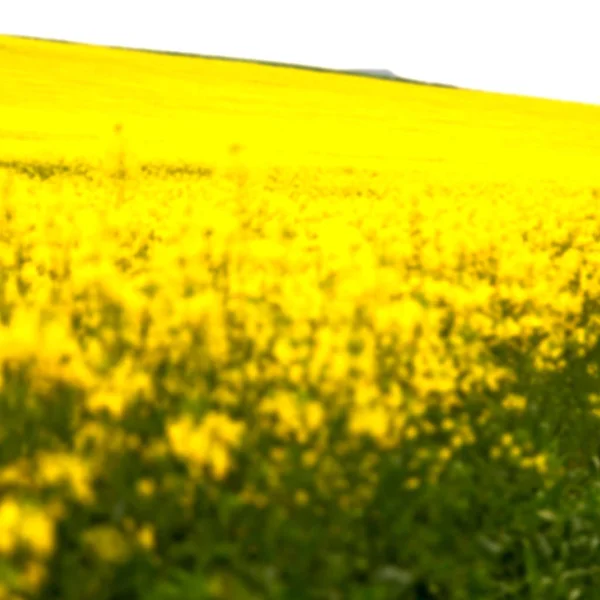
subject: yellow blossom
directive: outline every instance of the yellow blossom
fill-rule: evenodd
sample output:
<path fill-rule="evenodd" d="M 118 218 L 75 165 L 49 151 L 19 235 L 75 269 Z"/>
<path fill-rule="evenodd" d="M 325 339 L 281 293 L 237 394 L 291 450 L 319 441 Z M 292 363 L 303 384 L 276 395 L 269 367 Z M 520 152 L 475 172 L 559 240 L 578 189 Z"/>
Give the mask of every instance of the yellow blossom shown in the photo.
<path fill-rule="evenodd" d="M 525 410 L 526 406 L 526 399 L 522 396 L 511 394 L 504 399 L 502 403 L 505 408 L 509 410 L 513 410 L 517 412 L 521 412 Z"/>
<path fill-rule="evenodd" d="M 154 548 L 155 544 L 155 534 L 154 529 L 151 525 L 147 525 L 138 530 L 137 535 L 137 539 L 139 544 L 145 549 L 150 550 Z"/>

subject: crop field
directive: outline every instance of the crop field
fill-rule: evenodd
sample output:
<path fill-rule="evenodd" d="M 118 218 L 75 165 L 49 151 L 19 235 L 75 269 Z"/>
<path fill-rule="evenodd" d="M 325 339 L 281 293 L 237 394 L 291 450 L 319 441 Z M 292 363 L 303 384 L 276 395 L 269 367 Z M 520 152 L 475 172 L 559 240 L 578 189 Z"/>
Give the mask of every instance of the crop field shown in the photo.
<path fill-rule="evenodd" d="M 600 592 L 600 106 L 396 83 L 353 76 L 0 36 L 0 600 L 260 600 L 364 600 L 595 599 Z"/>

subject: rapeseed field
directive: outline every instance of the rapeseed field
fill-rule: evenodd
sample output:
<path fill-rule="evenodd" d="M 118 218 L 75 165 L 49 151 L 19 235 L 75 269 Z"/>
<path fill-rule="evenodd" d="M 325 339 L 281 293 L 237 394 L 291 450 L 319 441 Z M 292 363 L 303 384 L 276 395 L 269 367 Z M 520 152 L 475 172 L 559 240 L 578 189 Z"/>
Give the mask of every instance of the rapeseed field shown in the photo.
<path fill-rule="evenodd" d="M 600 572 L 600 107 L 413 85 L 267 66 L 0 37 L 0 600 L 35 599 L 378 599 L 599 598 Z"/>

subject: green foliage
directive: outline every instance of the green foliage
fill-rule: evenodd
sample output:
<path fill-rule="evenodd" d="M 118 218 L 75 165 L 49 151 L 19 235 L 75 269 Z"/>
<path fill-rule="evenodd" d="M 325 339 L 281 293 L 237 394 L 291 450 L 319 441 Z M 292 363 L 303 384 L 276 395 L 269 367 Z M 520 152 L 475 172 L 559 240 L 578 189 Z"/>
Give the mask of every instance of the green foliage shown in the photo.
<path fill-rule="evenodd" d="M 577 365 L 536 385 L 538 397 L 546 397 L 543 418 L 536 414 L 535 401 L 529 406 L 533 414 L 525 429 L 531 440 L 547 450 L 558 465 L 563 460 L 564 472 L 551 483 L 535 473 L 526 473 L 507 462 L 489 460 L 484 445 L 464 448 L 437 482 L 410 491 L 403 488 L 404 471 L 401 461 L 382 461 L 380 482 L 370 503 L 358 512 L 345 512 L 325 503 L 299 507 L 272 500 L 264 509 L 249 506 L 239 499 L 240 475 L 224 482 L 217 495 L 214 486 L 197 484 L 194 504 L 184 513 L 178 500 L 189 482 L 187 474 L 168 460 L 154 464 L 152 475 L 157 480 L 170 475 L 174 482 L 170 489 L 142 502 L 131 487 L 143 468 L 133 453 L 124 456 L 105 477 L 94 510 L 73 506 L 59 530 L 59 552 L 54 556 L 45 588 L 39 597 L 69 600 L 82 597 L 98 599 L 142 598 L 156 600 L 237 598 L 242 599 L 344 598 L 384 600 L 399 598 L 430 599 L 511 598 L 536 599 L 595 598 L 600 582 L 600 463 L 597 456 L 598 427 L 577 413 L 578 391 L 590 385 L 582 378 L 566 383 L 577 371 Z M 158 537 L 155 550 L 134 552 L 115 564 L 94 557 L 82 546 L 81 533 L 93 524 L 118 524 L 124 515 L 153 522 Z M 250 479 L 257 476 L 261 459 L 258 452 L 248 464 L 243 478 Z M 141 417 L 135 428 L 148 431 L 154 427 Z M 300 470 L 290 475 L 289 486 L 305 477 Z"/>

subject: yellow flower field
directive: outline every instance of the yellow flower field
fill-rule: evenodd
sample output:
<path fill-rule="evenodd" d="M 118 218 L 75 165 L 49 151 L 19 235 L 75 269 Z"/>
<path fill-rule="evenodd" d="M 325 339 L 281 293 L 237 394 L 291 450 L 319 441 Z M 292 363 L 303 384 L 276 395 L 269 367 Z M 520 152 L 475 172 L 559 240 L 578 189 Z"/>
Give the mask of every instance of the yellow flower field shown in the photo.
<path fill-rule="evenodd" d="M 598 435 L 600 431 L 600 107 L 413 85 L 267 66 L 0 37 L 0 598 L 356 598 L 592 598 L 598 582 Z"/>

